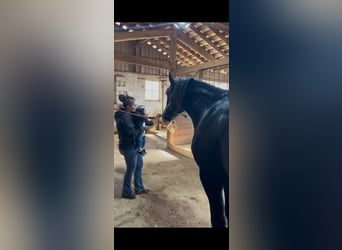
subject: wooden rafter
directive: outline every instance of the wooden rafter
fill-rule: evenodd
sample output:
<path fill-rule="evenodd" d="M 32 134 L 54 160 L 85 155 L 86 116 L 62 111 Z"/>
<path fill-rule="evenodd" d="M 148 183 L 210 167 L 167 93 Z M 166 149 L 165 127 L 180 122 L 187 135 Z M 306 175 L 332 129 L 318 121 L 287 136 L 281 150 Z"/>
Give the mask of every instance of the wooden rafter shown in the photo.
<path fill-rule="evenodd" d="M 162 60 L 153 58 L 149 58 L 141 57 L 130 55 L 125 54 L 116 52 L 114 56 L 114 60 L 119 61 L 121 61 L 135 65 L 141 65 L 155 67 L 159 68 L 170 69 L 171 68 L 171 64 L 170 61 L 166 60 Z"/>
<path fill-rule="evenodd" d="M 192 58 L 184 52 L 182 50 L 186 51 L 189 54 L 197 58 L 199 58 L 198 57 L 189 51 L 185 49 L 178 43 L 177 46 L 177 52 L 176 54 L 180 56 L 176 57 L 186 65 L 191 66 L 189 63 L 183 60 L 182 60 L 181 56 L 182 56 L 186 58 L 194 65 L 198 64 L 197 60 Z M 163 50 L 167 51 L 168 54 L 170 54 L 170 48 L 169 41 L 167 41 L 163 38 L 160 38 L 156 40 L 159 41 L 161 45 Z"/>
<path fill-rule="evenodd" d="M 212 47 L 220 54 L 224 57 L 228 57 L 227 56 L 224 52 L 223 53 L 219 47 L 209 39 L 208 39 L 201 34 L 194 26 L 195 25 L 191 25 L 190 27 L 193 32 L 198 36 L 204 40 L 206 42 Z"/>
<path fill-rule="evenodd" d="M 228 24 L 216 23 L 203 23 L 206 25 L 211 28 L 213 28 L 217 30 L 222 30 L 223 32 L 228 34 L 229 32 L 229 28 Z"/>
<path fill-rule="evenodd" d="M 210 61 L 212 61 L 216 59 L 215 57 L 208 52 L 203 49 L 200 45 L 196 43 L 185 34 L 182 32 L 178 32 L 178 39 L 187 47 L 197 52 L 203 56 L 205 58 Z"/>
<path fill-rule="evenodd" d="M 192 23 L 187 29 L 176 29 L 171 23 L 145 23 L 126 22 L 114 25 L 121 26 L 125 25 L 125 28 L 115 27 L 114 34 L 114 42 L 137 41 L 129 46 L 135 45 L 136 54 L 131 53 L 133 50 L 128 50 L 125 46 L 121 47 L 114 53 L 114 60 L 124 62 L 132 65 L 136 65 L 136 72 L 140 72 L 140 66 L 154 67 L 171 70 L 171 71 L 181 75 L 193 75 L 209 68 L 214 70 L 218 67 L 228 67 L 229 47 L 229 37 L 225 37 L 229 34 L 229 23 L 201 22 Z M 141 52 L 150 45 L 156 45 L 159 52 L 166 52 L 169 57 L 152 53 L 150 57 L 141 57 Z M 126 55 L 126 51 L 130 51 Z"/>
<path fill-rule="evenodd" d="M 196 72 L 200 70 L 205 69 L 217 67 L 224 66 L 229 64 L 227 58 L 222 58 L 224 59 L 215 60 L 217 61 L 205 63 L 190 67 L 189 67 L 182 69 L 177 69 L 176 73 L 179 74 L 183 74 L 191 72 Z"/>
<path fill-rule="evenodd" d="M 138 31 L 130 32 L 115 32 L 114 37 L 114 42 L 119 42 L 135 40 L 143 40 L 152 38 L 163 37 L 171 36 L 172 32 L 171 30 L 159 29 L 157 30 Z"/>
<path fill-rule="evenodd" d="M 162 49 L 163 50 L 167 52 L 170 56 L 170 52 L 171 53 L 169 48 L 166 48 L 164 45 Z M 187 65 L 188 63 L 180 58 L 178 58 L 180 57 L 176 58 L 176 62 L 178 60 L 182 62 L 183 64 Z M 156 45 L 154 46 L 158 46 L 158 45 L 156 41 L 155 42 L 151 42 L 151 46 Z"/>

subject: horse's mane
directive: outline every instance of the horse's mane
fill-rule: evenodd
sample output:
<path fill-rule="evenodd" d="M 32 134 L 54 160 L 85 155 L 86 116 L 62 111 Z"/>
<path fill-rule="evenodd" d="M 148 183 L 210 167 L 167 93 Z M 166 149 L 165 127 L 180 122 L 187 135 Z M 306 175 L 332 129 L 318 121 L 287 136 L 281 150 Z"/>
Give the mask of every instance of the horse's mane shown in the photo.
<path fill-rule="evenodd" d="M 204 81 L 192 78 L 181 78 L 181 80 L 188 80 L 189 82 L 189 84 L 202 85 L 200 86 L 215 94 L 216 95 L 228 95 L 228 90 L 217 87 Z"/>
<path fill-rule="evenodd" d="M 228 95 L 228 90 L 220 88 L 198 79 L 186 77 L 182 77 L 177 80 L 175 80 L 175 84 L 173 88 L 170 88 L 166 91 L 167 95 L 171 91 L 178 94 L 171 95 L 171 103 L 177 103 L 177 106 L 181 106 L 183 102 L 185 95 L 187 95 L 189 99 L 193 96 L 198 97 L 198 95 L 202 95 L 201 93 L 205 94 L 206 98 L 202 101 L 206 102 L 210 102 L 214 100 L 218 100 L 218 98 L 226 98 Z"/>
<path fill-rule="evenodd" d="M 226 91 L 226 90 L 211 84 L 207 82 L 194 79 L 195 81 L 200 82 L 206 85 L 207 87 L 212 89 L 215 90 L 220 91 L 218 92 Z"/>

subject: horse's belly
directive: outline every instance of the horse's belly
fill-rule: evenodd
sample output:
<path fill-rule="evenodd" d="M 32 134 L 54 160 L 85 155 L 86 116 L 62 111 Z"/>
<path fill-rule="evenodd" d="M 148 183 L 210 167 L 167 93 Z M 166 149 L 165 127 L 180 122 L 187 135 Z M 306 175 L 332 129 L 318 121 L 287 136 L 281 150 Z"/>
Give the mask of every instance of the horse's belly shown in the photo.
<path fill-rule="evenodd" d="M 217 171 L 222 174 L 222 169 L 226 173 L 228 173 L 229 135 L 228 116 L 224 115 L 219 122 L 212 120 L 207 119 L 203 122 L 195 129 L 193 138 L 192 143 L 192 151 L 195 161 L 199 165 L 200 169 L 210 169 L 210 171 Z"/>

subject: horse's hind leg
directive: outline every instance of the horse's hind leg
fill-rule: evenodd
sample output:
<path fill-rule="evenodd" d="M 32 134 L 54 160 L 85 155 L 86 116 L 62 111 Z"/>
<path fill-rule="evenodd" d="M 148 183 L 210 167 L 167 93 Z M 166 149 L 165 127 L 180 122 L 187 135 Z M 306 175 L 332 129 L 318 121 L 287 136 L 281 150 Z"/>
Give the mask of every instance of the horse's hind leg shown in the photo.
<path fill-rule="evenodd" d="M 225 213 L 228 226 L 229 224 L 229 181 L 228 181 L 224 183 L 224 187 L 225 201 Z"/>
<path fill-rule="evenodd" d="M 219 181 L 214 179 L 210 175 L 202 173 L 201 172 L 200 175 L 201 181 L 209 201 L 210 209 L 211 221 L 212 227 L 218 228 L 218 227 L 222 228 L 226 227 L 226 221 L 224 209 L 223 197 L 222 189 L 223 191 L 223 186 Z"/>

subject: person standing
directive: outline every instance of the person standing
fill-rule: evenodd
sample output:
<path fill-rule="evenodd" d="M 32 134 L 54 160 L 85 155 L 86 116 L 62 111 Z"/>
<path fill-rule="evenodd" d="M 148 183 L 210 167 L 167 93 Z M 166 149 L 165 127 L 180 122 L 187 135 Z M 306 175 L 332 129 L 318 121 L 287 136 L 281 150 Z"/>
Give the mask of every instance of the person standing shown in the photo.
<path fill-rule="evenodd" d="M 136 110 L 135 98 L 127 95 L 120 95 L 119 99 L 122 103 L 119 109 L 114 116 L 116 123 L 118 133 L 119 141 L 119 149 L 120 153 L 124 156 L 126 164 L 126 170 L 124 176 L 122 194 L 123 198 L 131 199 L 135 199 L 137 195 L 141 194 L 145 194 L 150 191 L 144 187 L 142 176 L 143 161 L 143 157 L 138 153 L 138 138 L 140 130 L 135 128 L 133 121 L 133 117 Z M 134 177 L 134 193 L 131 187 L 132 177 Z"/>

